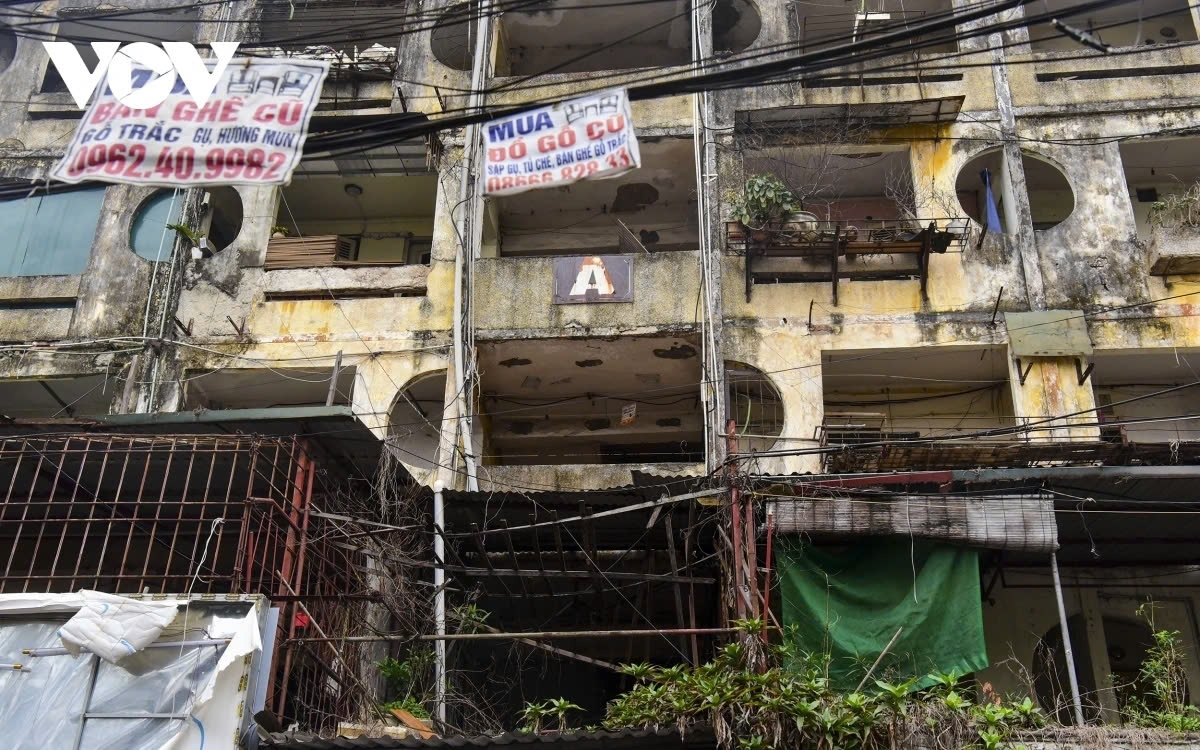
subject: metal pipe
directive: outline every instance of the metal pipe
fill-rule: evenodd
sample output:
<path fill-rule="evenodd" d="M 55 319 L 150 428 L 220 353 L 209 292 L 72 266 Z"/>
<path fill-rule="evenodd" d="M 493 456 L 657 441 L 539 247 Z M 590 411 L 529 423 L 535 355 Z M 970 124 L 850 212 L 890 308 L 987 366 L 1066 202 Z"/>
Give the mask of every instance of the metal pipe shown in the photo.
<path fill-rule="evenodd" d="M 341 638 L 322 638 L 302 637 L 291 640 L 304 642 L 323 641 L 367 642 L 388 641 L 407 641 L 411 640 L 436 642 L 482 640 L 521 640 L 587 638 L 693 635 L 722 635 L 737 632 L 736 628 L 717 628 L 638 629 L 624 630 L 576 631 L 494 632 L 440 634 L 412 636 L 408 635 L 352 636 Z"/>
<path fill-rule="evenodd" d="M 1063 593 L 1056 556 L 1052 551 L 1050 558 L 1050 562 L 1059 616 L 1068 674 L 1076 723 L 1079 726 L 1084 726 L 1084 721 L 1081 700 L 1070 637 Z"/>
<path fill-rule="evenodd" d="M 435 590 L 435 628 L 437 639 L 435 646 L 435 699 L 437 719 L 444 725 L 446 721 L 446 681 L 447 677 L 446 650 L 446 602 L 444 562 L 444 507 L 443 496 L 444 484 L 440 479 L 433 484 L 434 494 L 433 519 L 435 530 L 433 545 L 435 561 L 438 566 L 434 568 L 433 574 Z"/>
<path fill-rule="evenodd" d="M 772 544 L 775 521 L 775 510 L 773 504 L 767 506 L 765 565 L 764 580 L 762 598 L 764 613 L 763 622 L 771 618 L 770 605 L 770 587 L 772 560 Z M 768 641 L 768 635 L 765 627 L 762 632 L 762 639 L 765 645 Z"/>
<path fill-rule="evenodd" d="M 744 562 L 742 548 L 742 530 L 741 507 L 738 488 L 736 484 L 736 464 L 731 464 L 729 472 L 730 480 L 730 502 L 731 524 L 732 558 L 732 585 L 736 611 L 738 619 L 744 619 L 746 615 L 746 606 L 742 596 L 742 570 Z M 730 419 L 727 423 L 727 432 L 728 454 L 736 454 L 734 437 L 736 429 L 736 420 Z"/>
<path fill-rule="evenodd" d="M 227 645 L 232 641 L 228 638 L 222 639 L 207 639 L 157 642 L 147 644 L 141 648 L 145 649 L 176 647 L 183 648 L 197 646 L 216 646 Z M 72 653 L 63 647 L 47 647 L 43 648 L 23 649 L 21 654 L 34 658 L 67 655 Z"/>
<path fill-rule="evenodd" d="M 463 211 L 459 229 L 460 249 L 456 256 L 453 295 L 453 345 L 456 398 L 460 405 L 457 417 L 457 431 L 462 441 L 468 491 L 478 491 L 475 459 L 473 452 L 470 418 L 467 411 L 472 397 L 466 385 L 466 367 L 467 355 L 463 329 L 466 307 L 471 300 L 464 300 L 464 285 L 470 274 L 467 263 L 473 263 L 476 209 L 480 199 L 479 181 L 472 178 L 480 148 L 478 125 L 472 124 L 465 129 L 463 148 L 463 169 L 460 176 L 460 200 L 458 206 Z M 486 64 L 490 26 L 487 0 L 481 0 L 478 13 L 472 72 L 472 92 L 468 100 L 468 111 L 475 111 L 482 107 L 487 73 Z"/>

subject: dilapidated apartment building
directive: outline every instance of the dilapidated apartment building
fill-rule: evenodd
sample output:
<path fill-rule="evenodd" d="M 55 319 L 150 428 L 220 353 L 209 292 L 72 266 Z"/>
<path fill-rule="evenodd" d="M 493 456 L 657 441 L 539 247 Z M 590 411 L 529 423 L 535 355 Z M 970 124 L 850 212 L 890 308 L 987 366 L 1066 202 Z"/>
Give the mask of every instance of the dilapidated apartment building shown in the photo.
<path fill-rule="evenodd" d="M 981 690 L 1032 689 L 1049 713 L 1069 705 L 1064 623 L 1087 721 L 1119 721 L 1114 676 L 1136 673 L 1151 631 L 1133 612 L 1150 597 L 1164 626 L 1184 634 L 1191 697 L 1200 694 L 1200 578 L 1194 544 L 1200 532 L 1200 321 L 1200 14 L 1183 0 L 1155 0 L 1079 11 L 1059 0 L 984 15 L 963 0 L 885 0 L 824 4 L 784 0 L 493 3 L 251 0 L 166 7 L 143 0 L 107 5 L 55 0 L 5 7 L 0 30 L 0 244 L 0 563 L 0 592 L 43 595 L 81 590 L 246 601 L 263 610 L 262 694 L 248 693 L 241 737 L 252 737 L 250 713 L 264 708 L 279 724 L 327 734 L 395 695 L 371 665 L 435 632 L 439 591 L 448 632 L 472 631 L 476 640 L 448 641 L 445 732 L 508 729 L 525 701 L 565 695 L 595 718 L 626 683 L 615 664 L 702 662 L 736 617 L 827 621 L 805 584 L 824 553 L 874 562 L 827 585 L 845 588 L 900 572 L 918 609 L 978 612 L 977 656 L 963 662 Z M 289 186 L 175 190 L 92 184 L 68 191 L 42 181 L 81 116 L 38 40 L 239 40 L 247 53 L 333 60 L 302 165 Z M 350 152 L 321 146 L 334 135 L 572 96 L 585 89 L 685 78 L 696 68 L 746 66 L 787 53 L 825 62 L 709 90 L 633 101 L 642 166 L 616 178 L 484 199 L 473 125 Z M 922 600 L 916 589 L 918 545 L 954 550 L 969 573 L 952 600 Z M 791 211 L 748 226 L 736 217 L 750 179 L 774 175 L 795 199 Z M 201 228 L 212 251 L 194 259 L 168 225 L 183 220 Z M 954 13 L 977 15 L 941 32 L 897 33 Z M 839 57 L 841 44 L 884 39 L 871 56 Z M 1055 12 L 1092 36 L 1085 46 L 1048 22 Z M 510 634 L 592 631 L 568 640 Z M 434 486 L 445 509 L 431 528 Z M 870 629 L 847 615 L 838 628 Z M 903 645 L 920 662 L 921 642 Z"/>

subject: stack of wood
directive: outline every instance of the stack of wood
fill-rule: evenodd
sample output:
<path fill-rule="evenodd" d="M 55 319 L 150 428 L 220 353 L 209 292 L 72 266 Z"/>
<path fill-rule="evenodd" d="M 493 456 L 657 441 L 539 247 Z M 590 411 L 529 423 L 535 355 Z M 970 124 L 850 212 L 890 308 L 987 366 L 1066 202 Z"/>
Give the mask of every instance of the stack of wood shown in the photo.
<path fill-rule="evenodd" d="M 264 268 L 267 271 L 287 269 L 336 266 L 344 264 L 353 260 L 356 254 L 354 238 L 337 235 L 319 235 L 304 237 L 276 237 L 269 240 Z"/>

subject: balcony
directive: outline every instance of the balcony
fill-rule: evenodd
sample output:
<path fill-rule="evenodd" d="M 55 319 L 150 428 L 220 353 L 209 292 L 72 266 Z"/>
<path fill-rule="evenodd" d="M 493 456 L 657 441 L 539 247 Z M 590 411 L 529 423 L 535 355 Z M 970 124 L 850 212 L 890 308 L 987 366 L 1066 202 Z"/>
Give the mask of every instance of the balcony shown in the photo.
<path fill-rule="evenodd" d="M 480 344 L 481 419 L 486 426 L 482 459 L 485 466 L 507 466 L 601 464 L 694 464 L 703 460 L 703 423 L 699 343 L 687 338 L 646 337 L 642 338 L 522 341 Z"/>
<path fill-rule="evenodd" d="M 691 138 L 665 138 L 640 144 L 642 167 L 612 179 L 586 180 L 551 190 L 534 190 L 489 201 L 489 217 L 484 229 L 483 257 L 592 255 L 607 253 L 655 254 L 668 251 L 697 249 L 699 239 L 695 197 L 696 181 L 694 149 Z"/>
<path fill-rule="evenodd" d="M 831 473 L 865 473 L 986 468 L 1017 468 L 1112 465 L 1147 466 L 1200 463 L 1200 430 L 1194 392 L 1187 390 L 1157 393 L 1195 380 L 1188 368 L 1189 353 L 1182 350 L 1177 364 L 1174 353 L 1096 352 L 1091 378 L 1097 409 L 1078 426 L 1099 426 L 1099 440 L 1061 438 L 1061 424 L 1014 413 L 1004 349 L 941 348 L 916 352 L 909 350 L 873 352 L 868 356 L 846 352 L 825 355 L 822 375 L 825 387 L 824 418 L 813 434 L 822 447 L 832 449 L 825 456 L 825 470 Z"/>
<path fill-rule="evenodd" d="M 258 42 L 262 54 L 274 57 L 325 60 L 331 65 L 318 108 L 322 110 L 385 108 L 391 105 L 390 83 L 397 69 L 397 43 L 401 32 L 392 30 L 395 15 L 390 3 L 370 0 L 311 0 L 299 4 L 281 0 L 266 0 L 259 4 Z"/>
<path fill-rule="evenodd" d="M 1161 276 L 1200 273 L 1200 166 L 1200 138 L 1186 138 L 1143 140 L 1122 143 L 1120 147 L 1121 160 L 1139 239 L 1149 244 L 1150 274 Z"/>
<path fill-rule="evenodd" d="M 685 65 L 691 62 L 691 15 L 688 3 L 680 0 L 626 6 L 615 12 L 609 7 L 590 8 L 580 0 L 554 0 L 529 11 L 513 10 L 500 15 L 496 37 L 501 42 L 496 57 L 495 76 L 539 76 L 552 73 L 568 74 L 650 67 Z"/>
<path fill-rule="evenodd" d="M 1014 55 L 1017 66 L 1011 85 L 1014 106 L 1053 111 L 1065 107 L 1191 96 L 1195 89 L 1195 74 L 1200 72 L 1200 56 L 1195 46 L 1197 34 L 1191 8 L 1186 0 L 1148 0 L 1133 13 L 1115 6 L 1080 13 L 1071 11 L 1073 4 L 1068 0 L 1050 0 L 1044 11 L 1064 14 L 1060 20 L 1083 32 L 1089 33 L 1100 43 L 1107 46 L 1108 52 L 1089 48 L 1060 33 L 1050 25 L 1029 29 L 1031 55 Z"/>
<path fill-rule="evenodd" d="M 352 169 L 354 160 L 331 160 L 332 172 L 321 169 L 322 161 L 316 161 L 309 176 L 300 175 L 282 191 L 275 226 L 267 246 L 264 263 L 266 299 L 325 299 L 332 293 L 338 296 L 408 296 L 424 294 L 431 261 L 434 206 L 437 192 L 437 176 L 416 170 L 410 177 L 387 173 L 383 158 L 361 159 L 365 167 L 379 170 L 375 175 Z"/>
<path fill-rule="evenodd" d="M 761 230 L 749 230 L 738 222 L 726 222 L 727 250 L 745 255 L 745 295 L 749 303 L 754 284 L 827 282 L 831 284 L 833 303 L 838 303 L 838 284 L 841 279 L 871 281 L 918 279 L 923 297 L 926 293 L 930 253 L 945 253 L 950 247 L 960 251 L 965 244 L 966 220 L 961 218 L 912 221 L 903 219 L 850 221 L 820 221 L 796 214 L 788 221 L 770 223 Z"/>

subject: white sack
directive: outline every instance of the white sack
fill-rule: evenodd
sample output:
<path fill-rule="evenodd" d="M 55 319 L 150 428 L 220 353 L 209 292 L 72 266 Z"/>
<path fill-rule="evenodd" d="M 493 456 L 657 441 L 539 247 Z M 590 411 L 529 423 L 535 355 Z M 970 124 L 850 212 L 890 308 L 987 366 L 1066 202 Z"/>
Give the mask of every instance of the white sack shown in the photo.
<path fill-rule="evenodd" d="M 78 612 L 57 631 L 64 647 L 76 657 L 83 650 L 90 651 L 106 661 L 116 664 L 120 659 L 136 652 L 157 639 L 164 628 L 175 619 L 180 601 L 141 601 L 95 591 L 85 590 L 78 592 L 84 601 Z"/>

